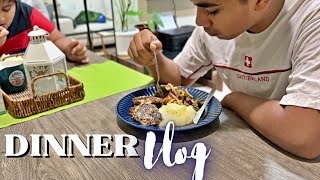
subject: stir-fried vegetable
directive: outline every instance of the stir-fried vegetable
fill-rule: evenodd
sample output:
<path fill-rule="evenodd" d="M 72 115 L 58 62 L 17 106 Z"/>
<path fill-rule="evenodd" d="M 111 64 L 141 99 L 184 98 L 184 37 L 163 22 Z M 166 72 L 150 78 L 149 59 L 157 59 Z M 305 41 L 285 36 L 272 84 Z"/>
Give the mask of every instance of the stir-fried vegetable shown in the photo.
<path fill-rule="evenodd" d="M 160 88 L 161 88 L 163 92 L 162 96 L 161 97 L 159 92 L 156 92 L 154 96 L 163 98 L 162 99 L 161 104 L 164 105 L 168 104 L 169 103 L 173 103 L 181 105 L 192 106 L 197 111 L 202 106 L 203 102 L 202 100 L 198 99 L 194 100 L 192 95 L 186 90 L 188 89 L 181 89 L 181 87 L 175 87 L 170 83 L 166 84 L 168 85 L 161 85 Z"/>

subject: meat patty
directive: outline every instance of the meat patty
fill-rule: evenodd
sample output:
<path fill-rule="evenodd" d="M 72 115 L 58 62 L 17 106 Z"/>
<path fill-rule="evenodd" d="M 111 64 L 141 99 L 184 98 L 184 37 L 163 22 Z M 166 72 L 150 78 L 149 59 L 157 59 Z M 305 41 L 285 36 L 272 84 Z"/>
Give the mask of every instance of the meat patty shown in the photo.
<path fill-rule="evenodd" d="M 143 125 L 147 126 L 159 124 L 162 120 L 163 119 L 161 114 L 160 113 L 158 108 L 153 104 L 140 104 L 140 105 L 130 108 L 130 113 L 132 117 Z"/>
<path fill-rule="evenodd" d="M 148 103 L 152 104 L 156 104 L 161 103 L 162 98 L 151 96 L 141 96 L 133 98 L 133 103 L 137 105 L 140 104 L 148 104 Z"/>

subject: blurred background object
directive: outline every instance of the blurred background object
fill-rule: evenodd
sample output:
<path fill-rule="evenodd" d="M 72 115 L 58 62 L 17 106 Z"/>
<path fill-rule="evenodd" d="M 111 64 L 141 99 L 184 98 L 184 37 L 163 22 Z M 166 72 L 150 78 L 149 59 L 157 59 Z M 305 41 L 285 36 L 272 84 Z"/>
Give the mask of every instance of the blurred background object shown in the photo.
<path fill-rule="evenodd" d="M 37 9 L 46 17 L 51 20 L 51 18 L 50 18 L 48 10 L 44 1 L 45 0 L 21 0 L 21 2 L 23 2 Z"/>

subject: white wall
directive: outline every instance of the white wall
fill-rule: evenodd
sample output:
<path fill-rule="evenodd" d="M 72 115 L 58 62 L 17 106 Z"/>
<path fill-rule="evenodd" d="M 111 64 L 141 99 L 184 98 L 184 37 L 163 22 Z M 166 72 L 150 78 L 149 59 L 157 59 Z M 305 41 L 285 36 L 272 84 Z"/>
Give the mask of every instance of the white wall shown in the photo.
<path fill-rule="evenodd" d="M 173 1 L 175 2 L 177 11 L 187 11 L 191 10 L 191 13 L 188 15 L 191 15 L 193 10 L 196 8 L 190 0 L 145 0 L 148 6 L 148 12 L 150 13 L 154 10 L 156 10 L 160 12 L 172 11 L 174 10 Z"/>

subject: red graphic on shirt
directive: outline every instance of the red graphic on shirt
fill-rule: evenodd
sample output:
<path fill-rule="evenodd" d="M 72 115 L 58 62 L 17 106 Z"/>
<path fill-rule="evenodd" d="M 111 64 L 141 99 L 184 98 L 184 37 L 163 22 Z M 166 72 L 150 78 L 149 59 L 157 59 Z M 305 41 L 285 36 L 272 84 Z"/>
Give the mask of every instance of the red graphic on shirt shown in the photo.
<path fill-rule="evenodd" d="M 252 59 L 253 61 L 252 57 L 248 56 L 245 56 L 245 60 L 244 65 L 245 66 L 249 68 L 252 68 Z"/>

